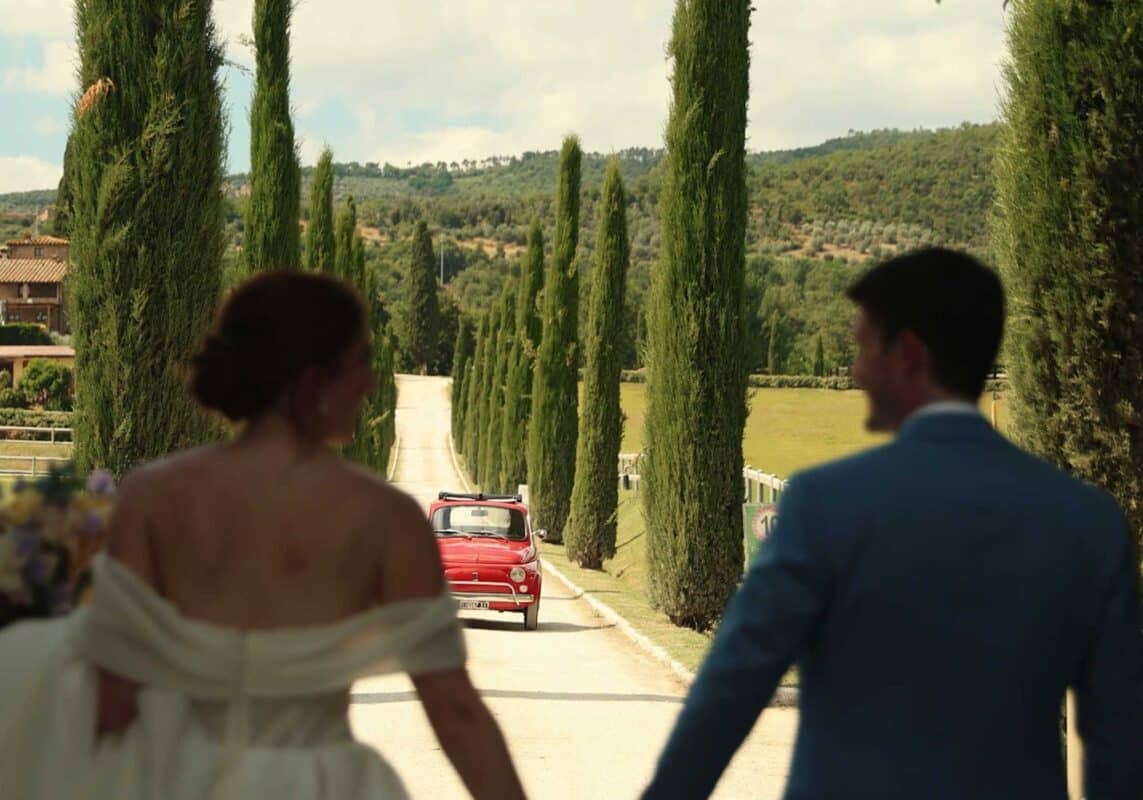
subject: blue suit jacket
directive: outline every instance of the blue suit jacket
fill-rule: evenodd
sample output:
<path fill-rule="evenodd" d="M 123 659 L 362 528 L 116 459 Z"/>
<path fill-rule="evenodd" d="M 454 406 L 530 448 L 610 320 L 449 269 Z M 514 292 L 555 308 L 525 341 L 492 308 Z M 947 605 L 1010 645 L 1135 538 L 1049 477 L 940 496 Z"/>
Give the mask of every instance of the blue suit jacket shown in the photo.
<path fill-rule="evenodd" d="M 790 800 L 829 798 L 893 800 L 1063 800 L 1067 797 L 1061 751 L 1060 713 L 1066 688 L 1077 689 L 1080 730 L 1087 744 L 1087 800 L 1143 799 L 1143 650 L 1136 560 L 1124 516 L 1109 496 L 1018 450 L 973 414 L 932 414 L 910 419 L 892 444 L 794 476 L 781 502 L 778 523 L 734 597 L 659 763 L 646 798 L 706 798 L 792 662 L 800 664 L 800 724 L 786 796 Z"/>

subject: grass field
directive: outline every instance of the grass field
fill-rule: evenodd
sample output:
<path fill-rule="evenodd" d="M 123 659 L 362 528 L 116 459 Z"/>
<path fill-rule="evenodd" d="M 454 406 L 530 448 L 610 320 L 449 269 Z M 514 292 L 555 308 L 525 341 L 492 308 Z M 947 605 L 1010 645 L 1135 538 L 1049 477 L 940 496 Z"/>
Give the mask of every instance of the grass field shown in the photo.
<path fill-rule="evenodd" d="M 786 478 L 795 471 L 829 460 L 847 455 L 886 441 L 886 437 L 868 433 L 864 428 L 867 406 L 863 392 L 817 389 L 754 389 L 749 397 L 749 414 L 744 435 L 743 448 L 746 465 Z M 625 417 L 622 453 L 638 452 L 644 445 L 644 418 L 646 407 L 646 385 L 627 383 L 621 385 L 621 404 Z M 997 425 L 1003 431 L 1007 425 L 1007 406 L 1001 394 L 997 407 Z M 982 400 L 981 409 L 987 415 L 991 415 L 992 399 L 989 394 Z"/>
<path fill-rule="evenodd" d="M 15 440 L 0 440 L 0 471 L 24 471 L 32 469 L 32 463 L 26 459 L 34 457 L 70 458 L 73 446 L 69 443 L 55 444 Z M 12 485 L 19 478 L 11 475 L 0 475 L 0 488 Z M 52 462 L 42 462 L 36 465 L 37 474 L 46 473 Z"/>
<path fill-rule="evenodd" d="M 810 389 L 758 389 L 752 391 L 743 445 L 746 464 L 781 477 L 789 477 L 793 472 L 885 442 L 887 437 L 868 433 L 864 428 L 867 406 L 863 392 Z M 603 572 L 583 570 L 567 562 L 560 546 L 545 546 L 544 555 L 586 590 L 602 592 L 601 598 L 686 667 L 694 670 L 705 655 L 711 637 L 674 627 L 662 614 L 652 609 L 646 598 L 645 529 L 640 496 L 637 491 L 619 491 L 617 552 L 614 558 L 604 563 Z M 621 384 L 621 405 L 626 418 L 621 452 L 638 452 L 643 446 L 646 387 L 642 384 Z M 996 405 L 997 427 L 1005 431 L 1008 420 L 1007 407 L 1002 394 Z M 990 394 L 982 400 L 981 409 L 987 417 L 994 411 Z M 782 683 L 796 685 L 796 673 L 790 673 Z"/>

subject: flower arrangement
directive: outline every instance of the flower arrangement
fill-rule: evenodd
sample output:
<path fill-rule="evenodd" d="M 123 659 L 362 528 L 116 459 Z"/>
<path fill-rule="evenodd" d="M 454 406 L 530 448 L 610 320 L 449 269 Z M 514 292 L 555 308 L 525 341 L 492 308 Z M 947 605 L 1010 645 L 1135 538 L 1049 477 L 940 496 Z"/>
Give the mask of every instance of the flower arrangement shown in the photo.
<path fill-rule="evenodd" d="M 53 617 L 67 613 L 82 602 L 90 584 L 90 561 L 104 542 L 109 517 L 114 503 L 115 483 L 109 474 L 97 470 L 84 481 L 69 464 L 33 481 L 17 483 L 0 504 L 0 627 L 20 619 Z"/>

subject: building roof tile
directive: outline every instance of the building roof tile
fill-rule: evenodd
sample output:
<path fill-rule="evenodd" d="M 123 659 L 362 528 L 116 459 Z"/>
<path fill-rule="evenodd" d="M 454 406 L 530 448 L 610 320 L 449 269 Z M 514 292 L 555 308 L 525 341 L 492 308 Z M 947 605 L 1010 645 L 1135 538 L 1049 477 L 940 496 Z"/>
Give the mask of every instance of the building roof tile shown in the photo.
<path fill-rule="evenodd" d="M 0 283 L 62 283 L 67 273 L 67 264 L 63 261 L 52 259 L 0 259 Z"/>

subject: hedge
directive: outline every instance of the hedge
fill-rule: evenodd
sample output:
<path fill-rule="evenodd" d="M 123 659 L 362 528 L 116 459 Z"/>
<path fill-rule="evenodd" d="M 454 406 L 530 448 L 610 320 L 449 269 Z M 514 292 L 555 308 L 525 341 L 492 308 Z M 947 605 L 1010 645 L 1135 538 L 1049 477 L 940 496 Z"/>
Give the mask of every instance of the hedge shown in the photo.
<path fill-rule="evenodd" d="M 73 412 L 62 412 L 35 410 L 7 408 L 0 408 L 0 426 L 59 428 L 72 428 Z M 49 438 L 49 434 L 23 434 L 19 436 L 11 435 L 7 438 L 28 438 L 45 439 Z M 70 438 L 63 438 L 57 433 L 56 441 L 70 441 Z"/>
<path fill-rule="evenodd" d="M 41 325 L 33 323 L 13 323 L 0 325 L 0 346 L 41 345 L 53 345 L 54 343 L 47 329 Z"/>

